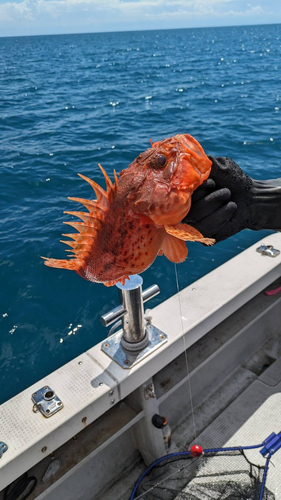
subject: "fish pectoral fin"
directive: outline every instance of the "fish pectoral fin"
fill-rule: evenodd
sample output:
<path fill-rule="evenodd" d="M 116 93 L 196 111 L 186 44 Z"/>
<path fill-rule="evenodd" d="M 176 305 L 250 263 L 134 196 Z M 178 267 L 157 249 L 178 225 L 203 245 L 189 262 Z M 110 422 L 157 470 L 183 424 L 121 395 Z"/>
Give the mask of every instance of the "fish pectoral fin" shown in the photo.
<path fill-rule="evenodd" d="M 107 287 L 113 286 L 120 282 L 122 284 L 120 285 L 125 285 L 125 281 L 126 279 L 130 280 L 129 276 L 125 276 L 125 277 L 120 278 L 116 280 L 105 282 L 102 283 Z"/>
<path fill-rule="evenodd" d="M 202 243 L 206 245 L 212 245 L 215 243 L 215 239 L 209 238 L 205 238 L 198 230 L 191 226 L 184 223 L 180 223 L 176 225 L 169 225 L 165 226 L 165 231 L 170 235 L 174 236 L 174 237 L 184 241 L 196 241 Z"/>
<path fill-rule="evenodd" d="M 162 243 L 159 253 L 162 252 L 161 255 L 163 254 L 171 261 L 177 263 L 184 262 L 187 256 L 188 252 L 185 242 L 173 236 L 166 234 Z"/>

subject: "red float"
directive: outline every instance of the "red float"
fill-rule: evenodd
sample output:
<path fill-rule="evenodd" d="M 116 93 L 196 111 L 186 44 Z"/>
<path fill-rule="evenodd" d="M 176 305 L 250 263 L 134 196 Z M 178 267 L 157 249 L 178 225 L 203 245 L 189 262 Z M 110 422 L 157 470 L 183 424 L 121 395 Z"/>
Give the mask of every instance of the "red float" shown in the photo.
<path fill-rule="evenodd" d="M 190 449 L 190 453 L 192 457 L 198 457 L 202 455 L 203 454 L 203 450 L 201 446 L 199 445 L 192 445 Z"/>

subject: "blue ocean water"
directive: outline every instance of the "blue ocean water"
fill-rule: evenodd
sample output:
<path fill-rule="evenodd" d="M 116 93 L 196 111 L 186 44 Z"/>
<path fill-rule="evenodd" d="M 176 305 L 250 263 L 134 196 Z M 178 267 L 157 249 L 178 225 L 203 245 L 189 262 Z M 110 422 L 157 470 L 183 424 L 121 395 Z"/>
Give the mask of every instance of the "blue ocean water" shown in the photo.
<path fill-rule="evenodd" d="M 1 231 L 0 384 L 0 403 L 89 348 L 108 334 L 99 321 L 99 316 L 117 304 L 117 289 L 87 282 L 73 272 L 50 269 L 44 266 L 40 255 L 58 258 L 65 257 L 64 246 L 59 241 L 66 228 L 61 222 L 72 219 L 62 211 L 79 209 L 67 196 L 92 197 L 91 188 L 77 176 L 78 172 L 104 183 L 97 165 L 99 161 L 111 176 L 114 168 L 119 172 L 153 141 L 179 133 L 190 133 L 198 139 L 208 154 L 231 157 L 251 176 L 259 179 L 280 177 L 281 73 L 281 25 L 259 26 L 30 37 L 0 39 L 0 130 L 1 170 L 0 183 Z M 189 258 L 178 267 L 180 287 L 186 286 L 260 239 L 266 233 L 245 231 L 211 248 L 189 243 Z M 150 303 L 149 308 L 177 292 L 174 265 L 163 257 L 159 257 L 143 275 L 145 288 L 154 283 L 160 284 L 161 294 Z"/>

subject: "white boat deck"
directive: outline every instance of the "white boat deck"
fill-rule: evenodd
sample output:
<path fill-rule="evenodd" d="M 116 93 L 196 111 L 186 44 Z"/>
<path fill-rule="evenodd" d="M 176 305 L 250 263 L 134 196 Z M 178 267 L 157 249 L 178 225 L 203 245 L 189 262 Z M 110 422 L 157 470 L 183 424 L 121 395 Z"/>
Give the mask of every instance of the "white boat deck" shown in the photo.
<path fill-rule="evenodd" d="M 199 444 L 204 449 L 226 447 L 247 446 L 260 444 L 274 431 L 277 435 L 281 430 L 281 330 L 265 344 L 261 348 L 252 359 L 237 370 L 227 379 L 223 380 L 217 390 L 199 406 L 195 407 L 194 418 L 197 429 L 205 428 L 192 442 L 189 435 L 193 435 L 193 419 L 190 413 L 174 431 L 172 437 L 174 446 L 169 452 L 188 450 L 192 444 Z M 142 494 L 141 500 L 243 500 L 256 500 L 260 497 L 240 497 L 235 491 L 232 496 L 221 494 L 221 484 L 240 483 L 243 491 L 243 483 L 246 479 L 241 472 L 241 458 L 217 456 L 213 458 L 199 458 L 195 467 L 190 466 L 185 470 L 180 470 L 184 464 L 175 462 L 171 469 L 165 471 L 168 475 L 179 470 L 174 476 L 163 482 L 164 472 L 160 471 L 160 477 L 156 474 L 154 478 L 150 476 L 145 484 L 138 490 L 135 499 Z M 104 496 L 92 497 L 92 500 L 128 500 L 132 492 L 134 482 L 146 469 L 145 464 L 135 464 L 134 468 L 123 475 L 115 485 Z M 266 483 L 267 496 L 264 494 L 264 500 L 281 500 L 281 448 L 271 457 Z M 260 453 L 260 449 L 246 450 L 245 455 L 254 465 L 265 466 L 265 460 Z M 258 376 L 253 371 L 258 367 L 261 371 L 265 368 L 259 365 L 260 360 L 264 360 L 268 356 L 273 356 L 276 360 Z M 204 428 L 204 422 L 214 411 L 214 406 L 218 406 L 218 416 L 208 425 Z M 226 401 L 226 393 L 229 401 L 224 410 L 220 410 L 222 403 L 220 399 Z M 158 482 L 161 484 L 146 494 L 143 493 Z M 234 395 L 239 390 L 239 396 Z"/>

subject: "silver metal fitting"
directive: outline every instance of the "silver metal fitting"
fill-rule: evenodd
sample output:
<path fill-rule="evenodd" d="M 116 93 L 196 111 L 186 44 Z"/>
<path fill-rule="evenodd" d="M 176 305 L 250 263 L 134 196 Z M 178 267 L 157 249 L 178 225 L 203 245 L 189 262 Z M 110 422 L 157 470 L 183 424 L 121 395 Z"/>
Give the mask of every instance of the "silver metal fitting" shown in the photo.
<path fill-rule="evenodd" d="M 156 398 L 155 390 L 154 387 L 153 383 L 152 383 L 145 387 L 144 391 L 145 399 L 147 400 L 151 398 Z"/>
<path fill-rule="evenodd" d="M 263 244 L 257 248 L 256 251 L 264 256 L 276 257 L 277 256 L 280 254 L 280 250 L 276 249 L 271 245 L 265 245 Z"/>
<path fill-rule="evenodd" d="M 109 356 L 121 366 L 126 369 L 131 367 L 160 346 L 162 344 L 167 341 L 167 335 L 162 332 L 151 325 L 151 316 L 147 322 L 144 316 L 144 309 L 143 304 L 150 299 L 156 296 L 160 291 L 158 285 L 153 285 L 146 290 L 142 291 L 143 278 L 138 275 L 132 275 L 125 285 L 116 284 L 121 304 L 100 318 L 103 326 L 108 326 L 117 320 L 117 324 L 112 327 L 110 331 L 111 335 L 102 344 L 101 350 Z M 122 324 L 122 329 L 113 334 L 120 323 Z"/>
<path fill-rule="evenodd" d="M 33 409 L 35 413 L 39 411 L 47 418 L 51 417 L 55 413 L 63 408 L 63 403 L 53 390 L 49 386 L 45 386 L 32 394 L 31 398 L 34 404 Z"/>

